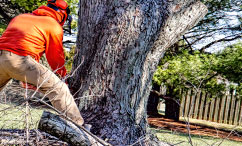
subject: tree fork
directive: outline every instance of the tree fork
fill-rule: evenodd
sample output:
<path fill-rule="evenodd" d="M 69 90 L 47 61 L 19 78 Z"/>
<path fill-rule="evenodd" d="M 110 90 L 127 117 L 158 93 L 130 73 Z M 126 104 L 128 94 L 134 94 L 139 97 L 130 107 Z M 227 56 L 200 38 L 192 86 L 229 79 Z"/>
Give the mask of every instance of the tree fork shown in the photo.
<path fill-rule="evenodd" d="M 86 122 L 93 125 L 92 132 L 96 134 L 114 145 L 126 145 L 134 143 L 147 136 L 147 116 L 146 109 L 148 97 L 151 89 L 151 81 L 154 73 L 160 60 L 164 55 L 165 51 L 181 37 L 185 32 L 196 24 L 207 12 L 206 7 L 200 1 L 194 0 L 182 0 L 178 1 L 158 0 L 91 0 L 80 0 L 78 34 L 76 54 L 74 59 L 73 70 L 77 68 L 81 62 L 83 55 L 85 58 L 84 63 L 77 71 L 71 83 L 72 88 L 79 92 L 78 97 L 80 100 L 80 110 L 81 110 Z M 146 139 L 140 143 L 147 143 Z"/>

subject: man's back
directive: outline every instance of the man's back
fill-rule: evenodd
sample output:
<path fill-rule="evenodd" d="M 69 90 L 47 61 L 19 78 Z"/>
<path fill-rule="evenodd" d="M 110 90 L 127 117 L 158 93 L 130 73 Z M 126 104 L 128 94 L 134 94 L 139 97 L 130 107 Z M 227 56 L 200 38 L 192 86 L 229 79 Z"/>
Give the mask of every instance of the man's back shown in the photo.
<path fill-rule="evenodd" d="M 62 38 L 63 32 L 62 28 L 58 23 L 56 20 L 51 17 L 47 16 L 39 16 L 32 14 L 23 14 L 16 17 L 12 20 L 8 26 L 8 27 L 0 39 L 0 49 L 3 50 L 7 50 L 19 55 L 25 56 L 29 55 L 33 57 L 38 61 L 40 57 L 44 52 L 47 46 L 47 50 L 48 48 L 50 40 L 50 39 L 54 39 L 52 37 L 58 36 Z"/>

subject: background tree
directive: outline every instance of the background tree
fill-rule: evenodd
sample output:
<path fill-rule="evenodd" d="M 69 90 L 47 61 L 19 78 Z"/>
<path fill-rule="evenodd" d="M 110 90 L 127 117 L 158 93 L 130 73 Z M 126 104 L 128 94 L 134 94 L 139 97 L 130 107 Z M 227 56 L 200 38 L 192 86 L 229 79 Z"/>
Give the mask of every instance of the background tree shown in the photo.
<path fill-rule="evenodd" d="M 221 50 L 234 43 L 241 38 L 241 23 L 240 18 L 241 8 L 240 10 L 241 1 L 233 0 L 216 0 L 212 1 L 202 0 L 208 6 L 208 13 L 194 28 L 189 31 L 175 44 L 166 53 L 165 58 L 161 61 L 153 80 L 153 88 L 151 96 L 149 100 L 150 106 L 157 106 L 160 98 L 165 99 L 166 107 L 166 116 L 175 119 L 179 119 L 179 98 L 178 90 L 186 88 L 202 89 L 213 94 L 213 97 L 219 97 L 225 90 L 229 79 L 222 75 L 219 70 L 215 69 L 217 65 L 222 63 L 224 61 L 214 52 Z M 167 86 L 167 92 L 161 92 L 162 85 Z M 153 107 L 149 108 L 154 111 Z M 228 58 L 231 55 L 227 54 Z M 229 70 L 222 70 L 225 72 Z M 232 66 L 238 65 L 237 63 Z"/>
<path fill-rule="evenodd" d="M 17 15 L 21 13 L 27 13 L 32 11 L 42 4 L 46 3 L 46 0 L 1 0 L 0 7 L 0 17 L 3 18 L 0 23 L 4 24 L 8 24 L 11 19 Z"/>
<path fill-rule="evenodd" d="M 158 113 L 158 111 L 153 109 L 149 106 L 152 106 L 157 109 L 157 106 L 159 102 L 159 99 L 163 99 L 165 102 L 165 116 L 175 120 L 179 120 L 180 102 L 181 98 L 180 94 L 181 90 L 193 89 L 196 91 L 203 89 L 207 92 L 212 93 L 216 96 L 220 91 L 224 91 L 225 85 L 224 83 L 219 83 L 218 80 L 219 75 L 213 69 L 217 62 L 217 59 L 214 54 L 206 54 L 199 51 L 195 51 L 191 54 L 188 50 L 183 50 L 181 53 L 174 55 L 172 51 L 166 52 L 165 57 L 161 61 L 156 72 L 155 73 L 153 79 L 153 89 L 151 92 L 151 96 L 149 100 L 150 105 L 147 106 L 153 110 L 152 114 Z"/>
<path fill-rule="evenodd" d="M 218 63 L 214 68 L 215 71 L 219 73 L 222 77 L 226 79 L 231 83 L 230 86 L 231 89 L 236 89 L 236 92 L 238 92 L 238 94 L 241 98 L 242 92 L 242 52 L 242 42 L 238 43 L 229 47 L 217 54 L 218 62 Z"/>
<path fill-rule="evenodd" d="M 236 43 L 236 40 L 241 39 L 241 13 L 242 11 L 240 6 L 242 4 L 240 0 L 212 0 L 214 1 L 207 0 L 203 0 L 204 4 L 208 7 L 208 12 L 204 19 L 199 22 L 194 28 L 186 33 L 185 36 L 189 43 L 186 43 L 185 46 L 187 49 L 196 48 L 196 49 L 202 51 L 200 52 L 208 51 L 212 52 L 217 51 L 225 46 L 231 45 Z"/>
<path fill-rule="evenodd" d="M 174 54 L 174 52 L 170 51 L 166 52 L 164 59 L 160 63 L 156 72 L 154 75 L 153 82 L 154 90 L 152 90 L 152 94 L 155 94 L 153 98 L 160 98 L 165 99 L 167 105 L 171 103 L 167 103 L 170 98 L 174 104 L 178 103 L 181 97 L 179 93 L 182 89 L 194 89 L 195 91 L 202 90 L 212 94 L 211 98 L 220 97 L 228 91 L 235 90 L 238 96 L 242 96 L 242 91 L 241 80 L 242 82 L 241 70 L 242 66 L 241 61 L 242 47 L 241 43 L 237 43 L 228 47 L 221 51 L 216 53 L 206 53 L 198 51 L 192 51 L 192 53 L 187 50 L 184 50 L 178 54 Z M 174 114 L 179 113 L 179 106 L 174 112 L 174 107 L 170 106 L 166 106 L 166 111 L 170 112 L 166 116 L 173 119 L 179 119 L 179 114 L 177 118 Z M 164 89 L 163 87 L 167 88 L 167 92 L 161 92 L 160 90 Z"/>
<path fill-rule="evenodd" d="M 72 87 L 77 92 L 80 99 L 80 108 L 87 123 L 93 124 L 92 132 L 115 145 L 126 145 L 134 143 L 141 138 L 146 136 L 147 128 L 147 119 L 146 108 L 148 97 L 151 87 L 151 82 L 153 74 L 160 60 L 163 56 L 168 47 L 175 43 L 184 32 L 193 26 L 206 14 L 207 10 L 205 6 L 199 1 L 187 0 L 176 1 L 156 0 L 145 1 L 141 0 L 130 1 L 128 0 L 123 1 L 109 0 L 96 0 L 92 1 L 86 0 L 81 0 L 80 2 L 78 39 L 76 53 L 74 60 L 73 70 L 77 70 L 72 83 Z"/>
<path fill-rule="evenodd" d="M 155 74 L 154 75 L 153 81 L 155 84 L 174 87 L 172 88 L 174 89 L 170 92 L 175 92 L 185 88 L 189 89 L 190 88 L 200 89 L 202 88 L 206 90 L 206 92 L 217 94 L 221 91 L 225 91 L 225 83 L 221 82 L 217 82 L 222 78 L 219 78 L 221 73 L 214 69 L 219 64 L 221 64 L 221 60 L 219 60 L 218 55 L 214 54 L 210 54 L 200 53 L 199 51 L 195 51 L 192 55 L 186 49 L 182 54 L 174 56 L 171 56 L 168 52 L 165 57 L 161 62 Z"/>

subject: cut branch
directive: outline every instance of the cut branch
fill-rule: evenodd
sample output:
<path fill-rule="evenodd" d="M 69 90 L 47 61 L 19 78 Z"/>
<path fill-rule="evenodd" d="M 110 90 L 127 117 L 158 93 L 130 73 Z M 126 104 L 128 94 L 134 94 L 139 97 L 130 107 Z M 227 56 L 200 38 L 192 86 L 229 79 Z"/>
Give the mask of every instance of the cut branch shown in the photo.
<path fill-rule="evenodd" d="M 65 120 L 54 114 L 45 111 L 42 116 L 38 127 L 39 129 L 48 133 L 59 138 L 60 139 L 72 145 L 79 146 L 91 146 L 89 145 L 96 146 L 103 146 L 103 145 L 93 138 L 93 137 L 83 130 L 78 128 L 77 126 L 70 122 Z"/>

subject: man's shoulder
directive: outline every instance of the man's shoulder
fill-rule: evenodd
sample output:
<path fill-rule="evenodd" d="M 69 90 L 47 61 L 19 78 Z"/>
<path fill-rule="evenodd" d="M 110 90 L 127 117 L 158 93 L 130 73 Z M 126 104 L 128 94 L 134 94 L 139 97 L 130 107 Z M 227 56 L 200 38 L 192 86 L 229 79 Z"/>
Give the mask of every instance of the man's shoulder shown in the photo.
<path fill-rule="evenodd" d="M 63 35 L 63 29 L 61 25 L 56 21 L 56 20 L 52 21 L 53 20 L 49 21 L 48 26 L 45 26 L 49 29 L 47 30 L 50 30 L 52 33 L 57 34 Z"/>
<path fill-rule="evenodd" d="M 26 14 L 21 14 L 15 17 L 14 19 L 16 19 L 18 21 L 24 22 L 25 24 L 29 26 L 33 26 L 37 27 L 42 30 L 48 33 L 53 34 L 63 34 L 63 29 L 61 25 L 53 18 L 48 16 L 40 16 L 29 13 L 24 13 Z"/>
<path fill-rule="evenodd" d="M 39 20 L 38 21 L 37 23 L 43 27 L 41 28 L 45 28 L 46 31 L 49 31 L 56 34 L 62 34 L 63 30 L 62 26 L 53 18 L 48 16 L 38 16 L 34 15 L 37 17 L 35 18 Z"/>
<path fill-rule="evenodd" d="M 45 27 L 53 32 L 58 33 L 62 33 L 63 32 L 63 28 L 62 27 L 54 18 L 47 16 L 40 16 L 41 18 L 41 22 L 45 23 Z"/>
<path fill-rule="evenodd" d="M 47 23 L 55 25 L 57 25 L 57 27 L 59 26 L 61 27 L 57 21 L 53 18 L 49 16 L 41 16 L 35 15 L 31 13 L 23 13 L 25 14 L 21 14 L 15 17 L 15 19 L 18 19 L 31 20 L 35 22 L 38 21 L 36 22 L 43 23 Z"/>

